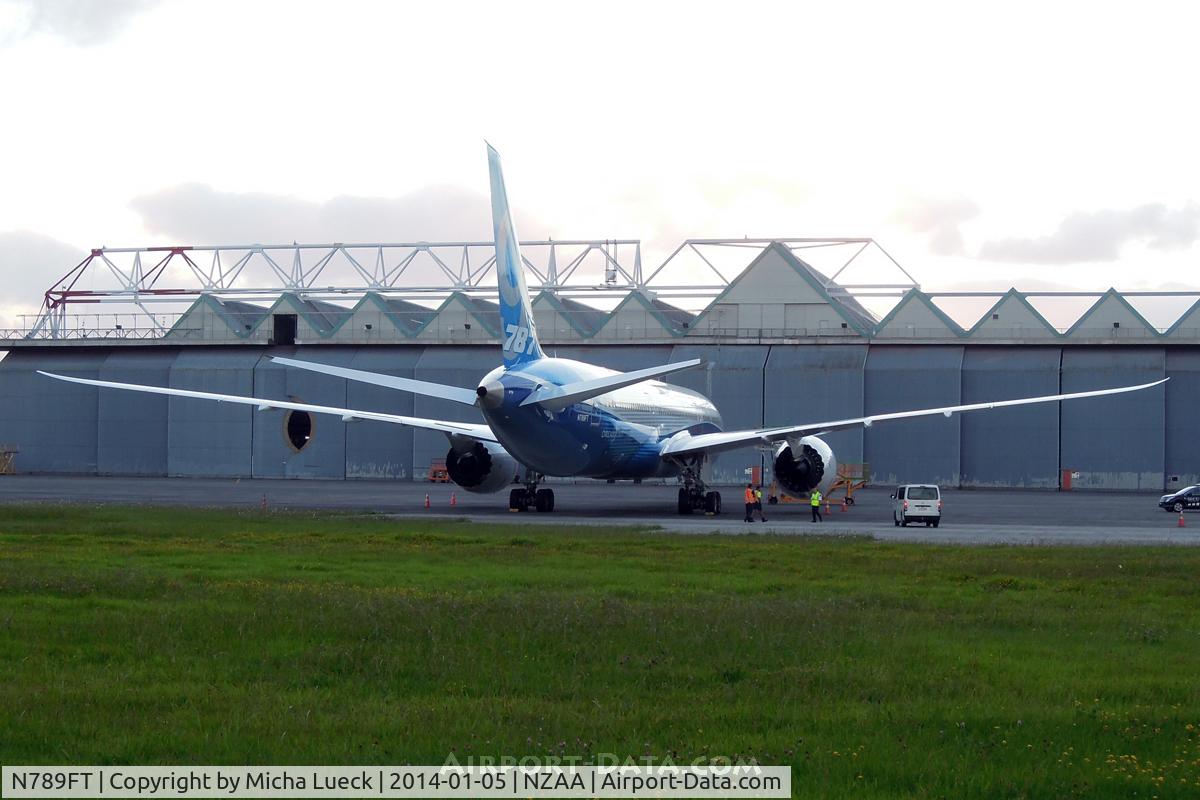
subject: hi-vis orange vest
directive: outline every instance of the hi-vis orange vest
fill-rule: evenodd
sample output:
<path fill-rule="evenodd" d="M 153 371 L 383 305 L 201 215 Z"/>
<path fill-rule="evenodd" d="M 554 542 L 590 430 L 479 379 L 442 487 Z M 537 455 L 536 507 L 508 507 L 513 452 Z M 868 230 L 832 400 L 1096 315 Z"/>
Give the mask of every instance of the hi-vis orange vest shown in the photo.
<path fill-rule="evenodd" d="M 745 502 L 748 504 L 753 504 L 756 500 L 754 492 L 751 488 L 747 488 L 744 493 Z"/>

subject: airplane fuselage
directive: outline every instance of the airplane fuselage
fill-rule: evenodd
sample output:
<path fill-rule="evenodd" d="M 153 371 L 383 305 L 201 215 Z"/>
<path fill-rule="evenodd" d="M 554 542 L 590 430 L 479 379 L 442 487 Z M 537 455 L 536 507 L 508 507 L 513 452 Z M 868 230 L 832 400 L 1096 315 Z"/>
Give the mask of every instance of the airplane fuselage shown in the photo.
<path fill-rule="evenodd" d="M 545 475 L 619 479 L 657 477 L 668 477 L 677 473 L 674 464 L 660 457 L 661 443 L 683 429 L 695 434 L 721 431 L 721 417 L 712 402 L 697 392 L 653 380 L 629 386 L 552 411 L 539 404 L 519 405 L 538 386 L 559 385 L 619 374 L 611 370 L 569 359 L 543 358 L 514 369 L 497 368 L 486 376 L 481 385 L 503 385 L 503 401 L 493 407 L 480 408 L 489 426 L 508 452 L 526 466 Z"/>

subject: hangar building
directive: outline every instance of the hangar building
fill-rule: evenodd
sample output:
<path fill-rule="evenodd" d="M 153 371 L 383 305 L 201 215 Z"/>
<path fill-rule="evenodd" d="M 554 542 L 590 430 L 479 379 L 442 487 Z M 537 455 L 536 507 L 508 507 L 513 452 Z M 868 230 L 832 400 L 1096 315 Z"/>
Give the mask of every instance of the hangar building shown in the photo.
<path fill-rule="evenodd" d="M 990 307 L 969 328 L 958 325 L 937 305 L 938 298 L 911 285 L 887 316 L 875 317 L 847 290 L 811 266 L 791 240 L 763 240 L 747 267 L 694 313 L 668 301 L 638 274 L 607 283 L 610 309 L 588 304 L 586 293 L 557 291 L 553 274 L 536 273 L 543 287 L 533 303 L 543 345 L 552 352 L 625 371 L 702 355 L 708 365 L 669 378 L 712 397 L 729 428 L 839 419 L 866 414 L 1109 387 L 1172 378 L 1165 387 L 1113 397 L 896 422 L 826 436 L 841 462 L 867 462 L 875 483 L 932 482 L 955 487 L 1024 487 L 1154 491 L 1200 481 L 1200 297 L 1168 328 L 1155 329 L 1124 295 L 1111 290 L 1092 298 L 1090 307 L 1068 329 L 1055 329 L 1026 294 L 1013 290 L 988 300 Z M 0 444 L 17 452 L 18 472 L 131 475 L 424 480 L 430 464 L 448 450 L 443 435 L 396 426 L 294 415 L 182 398 L 128 393 L 51 381 L 37 371 L 476 422 L 473 409 L 273 364 L 268 356 L 282 355 L 468 387 L 498 363 L 498 309 L 484 286 L 466 281 L 429 296 L 393 291 L 385 281 L 372 281 L 347 301 L 342 290 L 312 288 L 301 279 L 264 302 L 262 293 L 208 287 L 195 290 L 169 326 L 74 328 L 55 303 L 81 295 L 69 280 L 47 295 L 47 315 L 30 329 L 9 331 L 0 343 Z M 713 468 L 717 483 L 739 483 L 760 454 L 747 450 L 720 455 Z M 138 268 L 132 284 L 138 301 L 150 296 L 148 271 Z"/>

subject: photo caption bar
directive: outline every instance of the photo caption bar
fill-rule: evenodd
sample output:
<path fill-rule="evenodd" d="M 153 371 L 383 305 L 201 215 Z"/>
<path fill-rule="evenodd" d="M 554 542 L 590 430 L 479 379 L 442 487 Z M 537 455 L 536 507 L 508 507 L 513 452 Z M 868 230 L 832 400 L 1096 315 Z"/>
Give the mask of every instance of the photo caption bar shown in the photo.
<path fill-rule="evenodd" d="M 791 793 L 791 767 L 734 764 L 719 766 L 500 766 L 376 766 L 354 767 L 314 766 L 104 766 L 6 766 L 0 769 L 0 791 L 4 798 L 217 798 L 577 798 L 588 797 L 611 798 L 788 798 Z"/>

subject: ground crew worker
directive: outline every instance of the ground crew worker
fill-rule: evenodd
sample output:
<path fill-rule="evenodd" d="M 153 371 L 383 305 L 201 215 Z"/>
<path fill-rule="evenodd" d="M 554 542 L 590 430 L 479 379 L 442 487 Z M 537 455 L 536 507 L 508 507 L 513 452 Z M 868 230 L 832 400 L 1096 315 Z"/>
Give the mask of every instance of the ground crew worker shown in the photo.
<path fill-rule="evenodd" d="M 765 522 L 767 521 L 763 512 L 761 486 L 755 488 L 754 495 L 755 493 L 755 498 L 754 509 L 759 513 L 760 521 Z"/>
<path fill-rule="evenodd" d="M 748 483 L 744 492 L 745 512 L 744 522 L 753 522 L 752 514 L 756 500 L 755 493 L 752 484 Z"/>
<path fill-rule="evenodd" d="M 812 522 L 819 522 L 823 521 L 820 511 L 820 506 L 822 498 L 821 494 L 818 489 L 814 489 L 811 494 L 810 501 L 812 517 Z"/>

